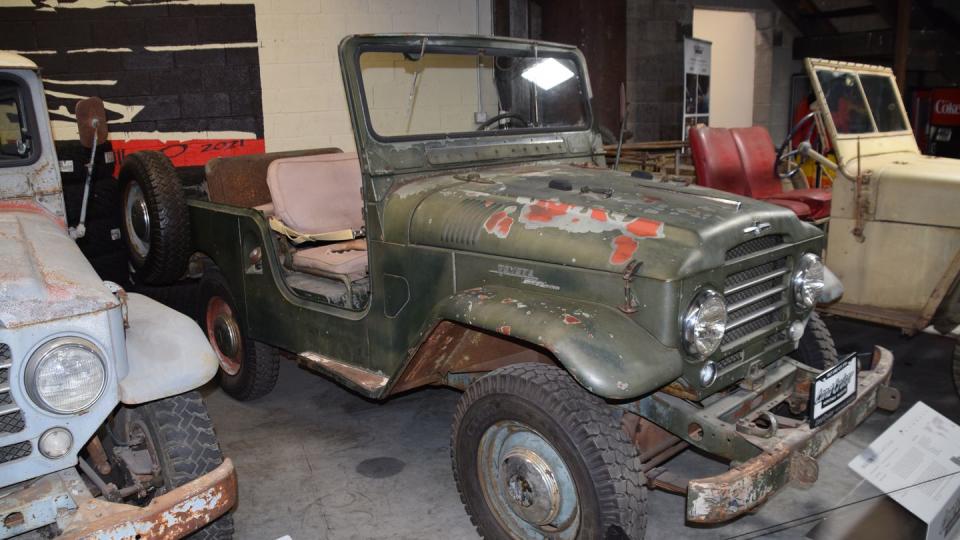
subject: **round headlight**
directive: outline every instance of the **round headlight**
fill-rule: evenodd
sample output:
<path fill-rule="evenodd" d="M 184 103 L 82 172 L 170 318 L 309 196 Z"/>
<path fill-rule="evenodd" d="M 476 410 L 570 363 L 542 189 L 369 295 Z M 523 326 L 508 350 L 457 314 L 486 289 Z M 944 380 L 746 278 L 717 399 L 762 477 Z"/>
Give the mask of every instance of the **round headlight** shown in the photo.
<path fill-rule="evenodd" d="M 103 358 L 97 347 L 89 341 L 78 337 L 65 337 L 52 340 L 41 346 L 31 357 L 27 365 L 25 382 L 29 395 L 37 405 L 53 413 L 68 414 L 80 412 L 92 406 L 103 393 L 106 382 L 106 370 Z"/>
<path fill-rule="evenodd" d="M 813 308 L 819 298 L 820 292 L 824 287 L 824 267 L 822 262 L 818 256 L 811 253 L 807 253 L 802 256 L 799 262 L 797 270 L 792 280 L 793 286 L 794 298 L 797 305 L 804 309 L 808 309 Z"/>
<path fill-rule="evenodd" d="M 724 334 L 727 321 L 727 312 L 723 297 L 718 292 L 706 288 L 697 295 L 686 312 L 683 321 L 683 338 L 687 351 L 702 358 L 711 355 L 719 346 Z"/>

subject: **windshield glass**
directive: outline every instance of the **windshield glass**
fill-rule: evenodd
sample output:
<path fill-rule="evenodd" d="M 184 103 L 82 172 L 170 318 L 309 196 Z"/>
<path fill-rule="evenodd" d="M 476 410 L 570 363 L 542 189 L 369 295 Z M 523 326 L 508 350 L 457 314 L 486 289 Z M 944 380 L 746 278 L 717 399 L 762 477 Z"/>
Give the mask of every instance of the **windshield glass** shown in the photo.
<path fill-rule="evenodd" d="M 496 133 L 547 130 L 555 131 L 586 128 L 589 122 L 588 103 L 578 63 L 574 57 L 537 55 L 515 51 L 495 54 L 470 52 L 430 51 L 429 45 L 421 57 L 420 50 L 401 52 L 366 51 L 361 53 L 359 62 L 366 111 L 373 131 L 381 138 L 435 138 L 447 136 L 474 136 L 481 132 Z"/>
<path fill-rule="evenodd" d="M 30 153 L 30 139 L 25 118 L 22 112 L 22 101 L 20 97 L 20 88 L 18 84 L 9 80 L 0 80 L 0 165 L 5 161 L 18 161 L 28 157 Z"/>
<path fill-rule="evenodd" d="M 817 76 L 836 129 L 839 134 L 855 134 L 902 131 L 908 129 L 894 85 L 894 80 L 889 76 L 877 74 L 859 74 L 852 72 L 828 70 L 817 70 Z"/>

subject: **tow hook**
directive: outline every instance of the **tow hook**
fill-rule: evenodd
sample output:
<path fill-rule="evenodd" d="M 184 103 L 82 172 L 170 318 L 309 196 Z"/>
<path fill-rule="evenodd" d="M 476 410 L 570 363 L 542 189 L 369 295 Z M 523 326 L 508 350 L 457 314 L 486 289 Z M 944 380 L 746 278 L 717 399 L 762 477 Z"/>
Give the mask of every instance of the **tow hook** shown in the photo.
<path fill-rule="evenodd" d="M 775 415 L 768 411 L 762 411 L 753 421 L 746 418 L 740 419 L 736 425 L 736 430 L 741 433 L 766 438 L 772 438 L 778 432 L 778 422 Z"/>

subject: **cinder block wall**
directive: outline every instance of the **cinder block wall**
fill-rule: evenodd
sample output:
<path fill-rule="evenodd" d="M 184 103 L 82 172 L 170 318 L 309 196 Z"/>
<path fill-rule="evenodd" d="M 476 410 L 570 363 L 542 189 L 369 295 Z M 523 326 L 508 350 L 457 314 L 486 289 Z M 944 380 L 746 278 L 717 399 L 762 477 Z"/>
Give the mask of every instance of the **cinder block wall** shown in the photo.
<path fill-rule="evenodd" d="M 345 100 L 337 55 L 337 45 L 344 36 L 356 33 L 397 32 L 434 32 L 464 34 L 477 34 L 478 1 L 472 0 L 256 0 L 266 151 L 277 151 L 329 146 L 336 146 L 348 151 L 355 147 Z M 479 0 L 480 33 L 489 34 L 491 26 L 489 0 Z M 406 92 L 406 88 L 397 88 L 398 93 Z"/>
<path fill-rule="evenodd" d="M 779 142 L 789 128 L 789 96 L 791 75 L 800 70 L 799 63 L 792 60 L 792 42 L 798 32 L 782 15 L 772 0 L 627 0 L 627 88 L 631 109 L 630 125 L 637 141 L 680 139 L 683 91 L 683 37 L 692 35 L 693 8 L 749 10 L 756 14 L 757 26 L 754 89 L 754 123 L 768 128 L 774 140 Z M 721 107 L 722 103 L 711 102 L 711 107 Z"/>

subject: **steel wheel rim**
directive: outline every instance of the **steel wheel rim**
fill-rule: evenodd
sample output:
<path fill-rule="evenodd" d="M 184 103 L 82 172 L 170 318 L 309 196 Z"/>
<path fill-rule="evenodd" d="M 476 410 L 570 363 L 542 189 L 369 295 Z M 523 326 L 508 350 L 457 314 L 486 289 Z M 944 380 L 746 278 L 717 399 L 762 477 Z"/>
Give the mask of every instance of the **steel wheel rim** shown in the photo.
<path fill-rule="evenodd" d="M 136 257 L 142 260 L 146 258 L 149 252 L 150 244 L 150 233 L 151 229 L 149 211 L 143 192 L 137 182 L 133 181 L 128 183 L 124 192 L 124 208 L 123 223 L 131 247 Z"/>
<path fill-rule="evenodd" d="M 559 540 L 572 540 L 578 536 L 580 521 L 580 507 L 575 483 L 567 465 L 554 447 L 539 433 L 522 423 L 510 420 L 495 423 L 483 433 L 478 451 L 478 476 L 487 504 L 502 527 L 514 538 L 521 539 L 547 537 Z"/>
<path fill-rule="evenodd" d="M 239 326 L 229 304 L 218 295 L 209 300 L 206 311 L 205 326 L 209 342 L 217 355 L 221 369 L 230 376 L 236 375 L 241 370 L 243 354 L 243 344 Z"/>

